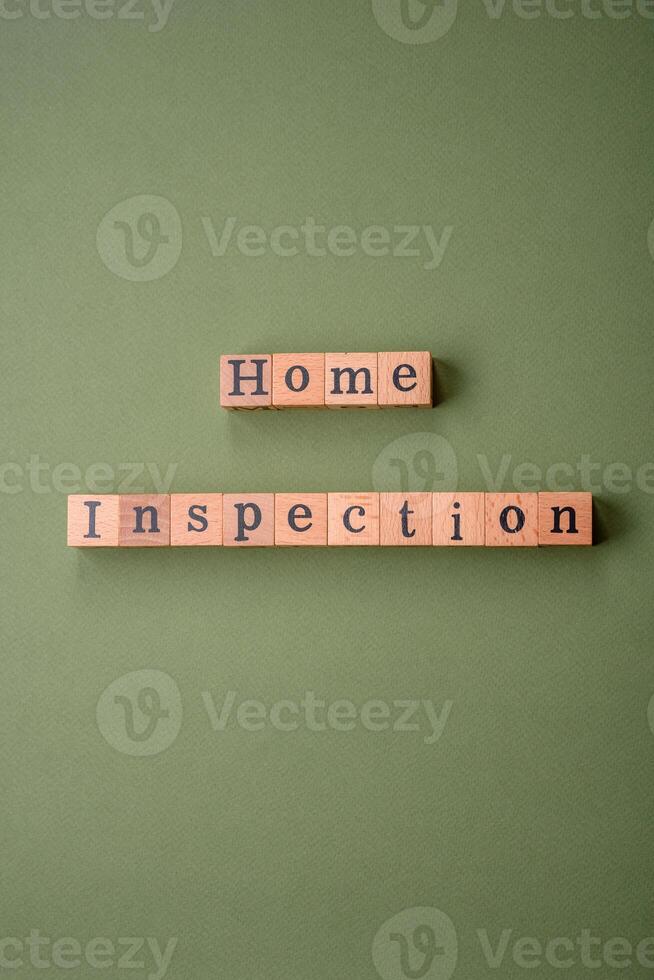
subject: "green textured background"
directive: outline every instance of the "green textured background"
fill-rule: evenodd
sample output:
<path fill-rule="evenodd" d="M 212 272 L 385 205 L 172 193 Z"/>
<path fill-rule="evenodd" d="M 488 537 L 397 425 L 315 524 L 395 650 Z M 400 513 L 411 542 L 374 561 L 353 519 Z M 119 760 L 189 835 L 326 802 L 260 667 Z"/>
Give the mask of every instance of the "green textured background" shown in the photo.
<path fill-rule="evenodd" d="M 2 936 L 97 937 L 179 937 L 168 976 L 180 980 L 375 980 L 371 941 L 386 919 L 403 909 L 433 905 L 452 918 L 460 942 L 455 977 L 523 976 L 509 951 L 499 972 L 485 962 L 476 933 L 576 937 L 583 928 L 636 941 L 654 933 L 651 836 L 654 742 L 647 711 L 652 693 L 652 492 L 636 485 L 635 472 L 653 459 L 652 402 L 654 263 L 647 238 L 654 211 L 652 112 L 654 20 L 597 18 L 523 20 L 510 8 L 491 20 L 480 2 L 462 4 L 450 32 L 433 43 L 406 45 L 381 30 L 369 3 L 178 0 L 165 29 L 153 34 L 139 21 L 0 19 L 2 126 L 2 566 Z M 512 460 L 500 489 L 513 489 L 517 463 L 625 463 L 635 476 L 621 484 L 595 473 L 600 546 L 577 550 L 229 552 L 218 550 L 80 553 L 65 548 L 66 498 L 53 469 L 60 464 L 176 463 L 173 490 L 371 489 L 375 459 L 397 438 L 415 489 L 432 488 L 418 473 L 432 446 L 426 432 L 439 434 L 456 452 L 459 489 L 486 489 L 477 455 L 495 471 L 506 453 Z M 217 405 L 217 357 L 224 351 L 399 349 L 431 349 L 440 363 L 441 402 L 433 412 L 225 413 Z M 200 695 L 210 690 L 219 703 L 229 689 L 267 703 L 313 691 L 326 701 L 419 698 L 454 702 L 442 739 L 426 746 L 420 732 L 212 730 Z M 210 215 L 218 228 L 229 215 L 268 229 L 313 217 L 326 226 L 424 224 L 455 229 L 440 268 L 426 272 L 420 258 L 211 255 L 200 219 Z M 120 753 L 101 736 L 95 705 L 110 682 L 146 666 L 170 674 L 185 706 L 181 732 L 167 750 L 147 759 Z M 114 205 L 138 195 L 158 195 L 173 203 L 183 222 L 183 248 L 175 268 L 155 282 L 131 282 L 109 271 L 96 248 L 97 225 Z M 82 968 L 65 975 L 146 977 L 147 972 Z M 46 466 L 37 484 L 25 469 L 34 455 Z M 562 975 L 545 963 L 534 976 Z M 628 976 L 653 974 L 634 962 Z"/>

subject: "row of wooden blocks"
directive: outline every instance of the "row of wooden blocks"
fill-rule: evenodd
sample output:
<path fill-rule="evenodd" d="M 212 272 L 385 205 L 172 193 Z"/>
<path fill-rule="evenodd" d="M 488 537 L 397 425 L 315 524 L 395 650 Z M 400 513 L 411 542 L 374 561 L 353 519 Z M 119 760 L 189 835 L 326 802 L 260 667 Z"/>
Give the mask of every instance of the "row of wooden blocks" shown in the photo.
<path fill-rule="evenodd" d="M 527 546 L 592 544 L 592 495 L 588 493 L 493 493 L 473 492 L 451 493 L 295 493 L 132 495 L 68 496 L 68 546 L 76 547 L 195 546 L 257 547 L 283 546 Z"/>
<path fill-rule="evenodd" d="M 433 403 L 433 366 L 431 352 L 325 353 L 297 353 L 253 355 L 223 355 L 220 360 L 220 405 L 228 409 L 287 408 L 332 408 L 431 407 Z"/>

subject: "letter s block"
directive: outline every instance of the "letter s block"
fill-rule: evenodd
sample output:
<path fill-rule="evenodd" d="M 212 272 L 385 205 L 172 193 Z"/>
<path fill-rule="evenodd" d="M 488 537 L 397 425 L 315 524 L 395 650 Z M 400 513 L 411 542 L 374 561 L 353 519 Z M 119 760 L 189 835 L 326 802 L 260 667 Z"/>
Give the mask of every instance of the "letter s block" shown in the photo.
<path fill-rule="evenodd" d="M 117 547 L 119 543 L 119 495 L 90 495 L 70 495 L 67 502 L 68 514 L 67 543 L 68 547 Z"/>
<path fill-rule="evenodd" d="M 413 407 L 432 408 L 433 402 L 432 376 L 433 372 L 431 352 L 378 352 L 378 402 L 380 407 Z"/>
<path fill-rule="evenodd" d="M 486 493 L 485 504 L 486 526 L 486 546 L 507 546 L 538 547 L 538 493 Z"/>
<path fill-rule="evenodd" d="M 170 545 L 170 496 L 166 494 L 141 494 L 137 495 L 119 495 L 119 547 L 166 547 Z"/>
<path fill-rule="evenodd" d="M 171 546 L 222 546 L 222 519 L 223 493 L 171 494 Z"/>
<path fill-rule="evenodd" d="M 272 356 L 267 354 L 254 355 L 222 355 L 220 359 L 220 405 L 228 409 L 245 409 L 270 408 L 272 404 Z"/>
<path fill-rule="evenodd" d="M 592 494 L 587 492 L 543 492 L 538 494 L 539 514 L 539 546 L 561 545 L 570 545 L 587 546 L 592 545 Z"/>

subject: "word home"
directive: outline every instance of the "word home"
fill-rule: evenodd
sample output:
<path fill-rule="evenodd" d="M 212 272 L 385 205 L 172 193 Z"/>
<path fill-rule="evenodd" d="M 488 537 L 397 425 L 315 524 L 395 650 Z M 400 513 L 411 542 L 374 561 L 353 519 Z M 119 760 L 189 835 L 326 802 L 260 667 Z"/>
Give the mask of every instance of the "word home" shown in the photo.
<path fill-rule="evenodd" d="M 245 547 L 377 546 L 414 547 L 527 547 L 573 545 L 592 546 L 592 494 L 583 492 L 503 493 L 464 492 L 458 493 L 338 493 L 209 493 L 121 495 L 72 495 L 68 497 L 68 545 L 72 547 L 157 547 L 204 546 Z"/>
<path fill-rule="evenodd" d="M 223 355 L 220 360 L 220 405 L 228 409 L 344 408 L 433 407 L 433 366 L 431 352 L 374 352 L 370 353 L 305 353 L 246 355 Z"/>

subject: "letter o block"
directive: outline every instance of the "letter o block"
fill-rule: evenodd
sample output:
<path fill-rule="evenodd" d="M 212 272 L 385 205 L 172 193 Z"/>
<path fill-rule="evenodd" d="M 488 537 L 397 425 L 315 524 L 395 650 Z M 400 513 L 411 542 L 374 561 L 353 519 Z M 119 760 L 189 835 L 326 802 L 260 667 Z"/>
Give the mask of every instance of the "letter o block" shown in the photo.
<path fill-rule="evenodd" d="M 538 493 L 486 493 L 485 513 L 486 517 L 486 546 L 531 547 L 538 547 Z"/>
<path fill-rule="evenodd" d="M 325 408 L 325 403 L 325 353 L 291 354 L 273 354 L 272 380 L 273 408 Z"/>
<path fill-rule="evenodd" d="M 431 408 L 433 404 L 433 394 L 432 381 L 433 373 L 431 352 L 378 352 L 378 402 L 380 407 L 412 407 Z"/>
<path fill-rule="evenodd" d="M 222 407 L 234 410 L 251 410 L 259 408 L 270 408 L 272 404 L 272 356 L 267 354 L 253 355 L 222 355 L 220 359 L 220 403 Z"/>

